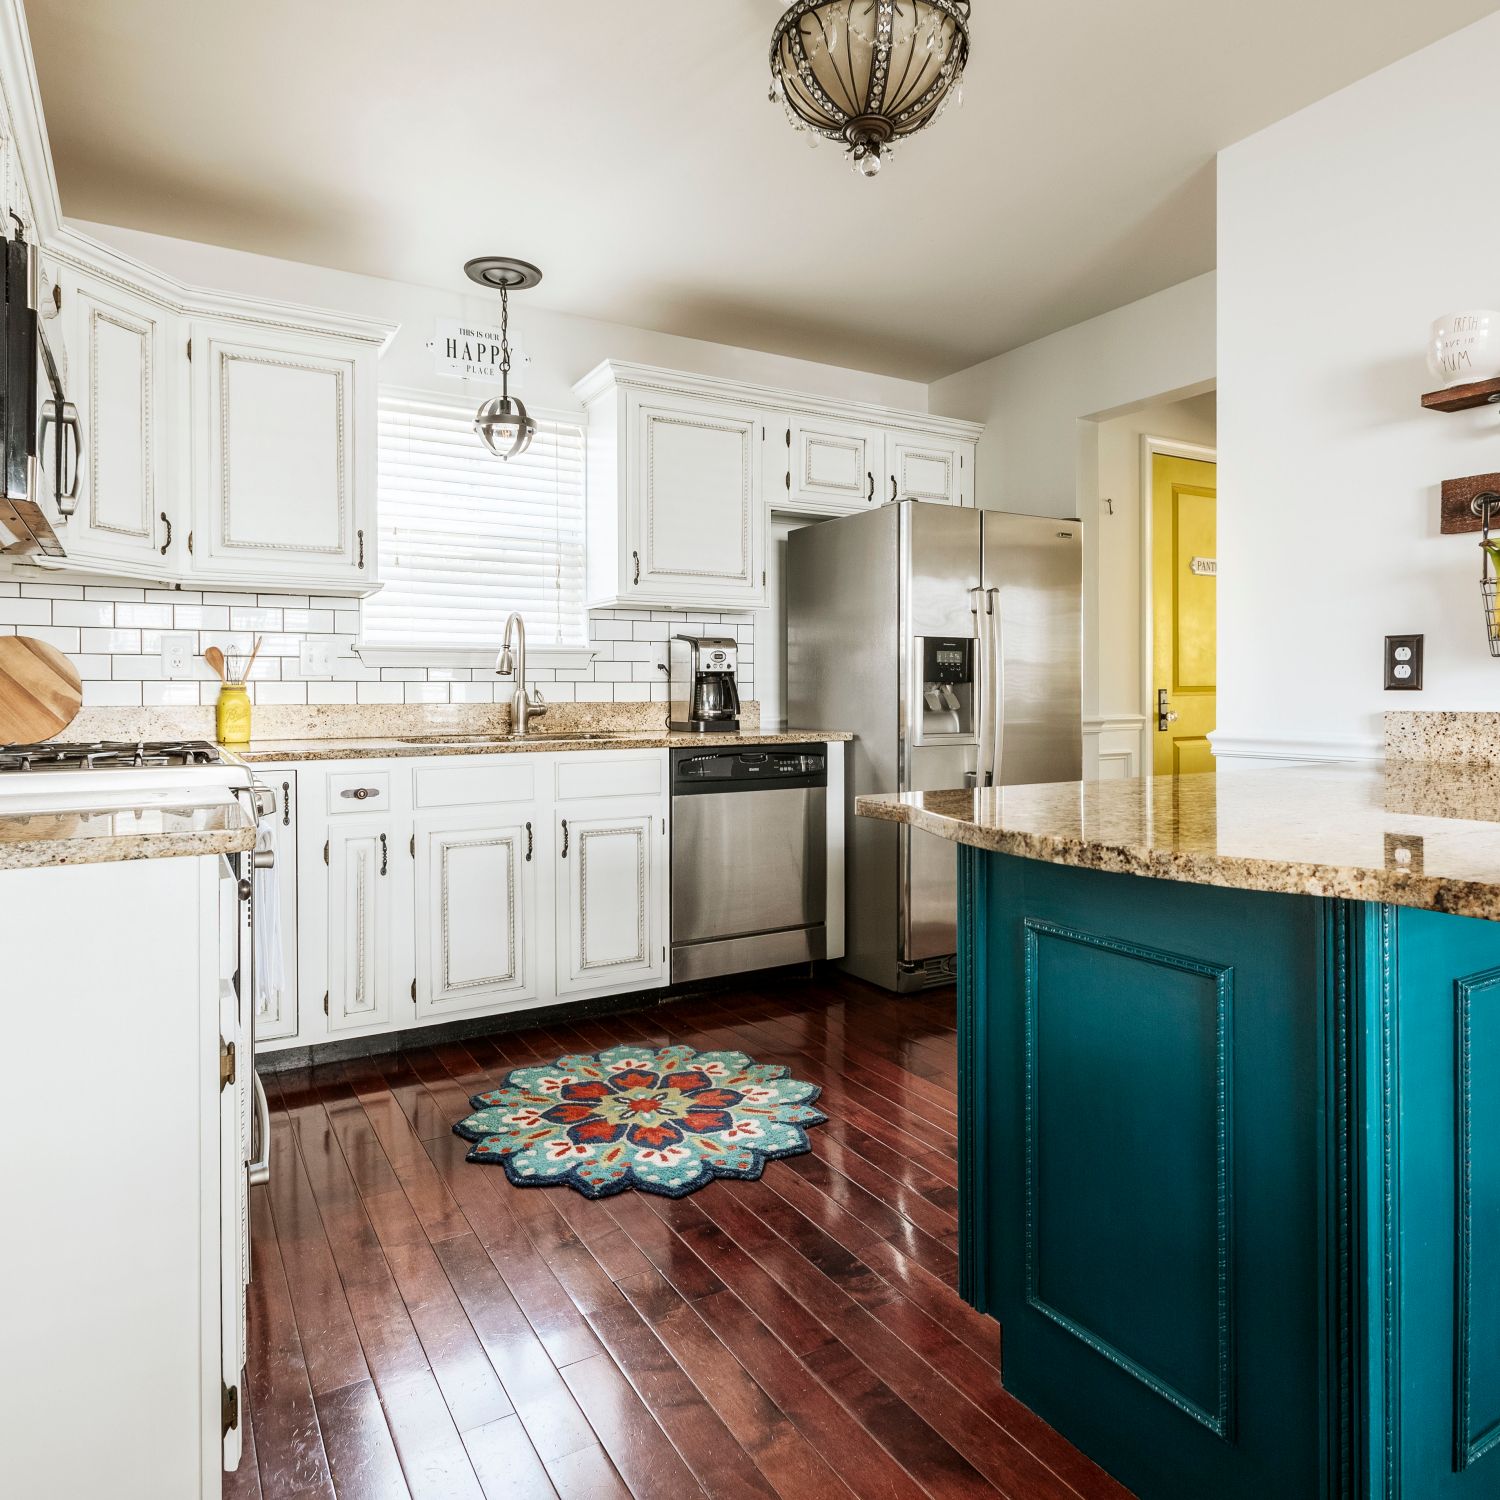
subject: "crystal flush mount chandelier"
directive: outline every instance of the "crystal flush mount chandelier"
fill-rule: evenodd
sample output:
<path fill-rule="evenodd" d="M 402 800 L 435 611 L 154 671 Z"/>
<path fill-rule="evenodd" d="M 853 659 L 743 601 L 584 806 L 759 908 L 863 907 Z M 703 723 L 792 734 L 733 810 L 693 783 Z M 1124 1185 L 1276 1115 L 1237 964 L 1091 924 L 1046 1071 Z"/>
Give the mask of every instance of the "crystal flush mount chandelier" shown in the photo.
<path fill-rule="evenodd" d="M 511 291 L 533 288 L 542 280 L 542 273 L 535 265 L 511 257 L 483 256 L 466 262 L 465 271 L 471 280 L 488 289 L 499 290 L 501 299 L 501 395 L 484 403 L 475 415 L 475 429 L 488 448 L 502 461 L 525 453 L 536 433 L 537 425 L 520 399 L 509 396 L 508 383 L 511 361 L 508 333 L 508 296 Z"/>
<path fill-rule="evenodd" d="M 970 0 L 799 0 L 785 11 L 774 31 L 770 59 L 772 77 L 771 100 L 783 102 L 794 129 L 844 144 L 858 172 L 874 177 L 897 140 L 912 135 L 936 119 L 956 99 L 961 101 L 963 72 L 968 59 Z"/>

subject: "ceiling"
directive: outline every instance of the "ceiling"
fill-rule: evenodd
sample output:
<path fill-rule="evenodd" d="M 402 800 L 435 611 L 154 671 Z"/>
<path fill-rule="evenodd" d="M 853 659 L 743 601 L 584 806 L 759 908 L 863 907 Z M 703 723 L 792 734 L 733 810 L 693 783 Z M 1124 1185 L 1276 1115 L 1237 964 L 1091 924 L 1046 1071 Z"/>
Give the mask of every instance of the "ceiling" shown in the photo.
<path fill-rule="evenodd" d="M 1497 8 L 1487 0 L 1256 0 L 1252 5 L 1176 0 L 1050 0 L 1025 5 L 976 0 L 964 104 L 898 152 L 877 180 L 859 179 L 828 144 L 810 150 L 767 99 L 767 51 L 779 0 L 446 0 L 425 6 L 394 0 L 26 0 L 65 214 L 419 284 L 464 288 L 462 262 L 482 252 L 514 254 L 540 263 L 547 279 L 528 299 L 562 312 L 928 380 L 1207 270 L 1215 264 L 1214 151 Z"/>

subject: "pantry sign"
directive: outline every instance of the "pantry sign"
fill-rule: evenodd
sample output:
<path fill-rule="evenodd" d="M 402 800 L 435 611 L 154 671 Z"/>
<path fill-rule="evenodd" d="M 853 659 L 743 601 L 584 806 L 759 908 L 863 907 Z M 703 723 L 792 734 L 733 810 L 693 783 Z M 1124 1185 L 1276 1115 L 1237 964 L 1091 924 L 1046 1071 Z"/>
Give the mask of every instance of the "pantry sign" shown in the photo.
<path fill-rule="evenodd" d="M 499 381 L 502 354 L 500 329 L 484 329 L 472 327 L 458 320 L 438 319 L 434 325 L 434 337 L 430 346 L 437 374 L 466 379 L 481 379 Z M 512 365 L 525 365 L 524 357 L 517 355 L 512 338 Z"/>

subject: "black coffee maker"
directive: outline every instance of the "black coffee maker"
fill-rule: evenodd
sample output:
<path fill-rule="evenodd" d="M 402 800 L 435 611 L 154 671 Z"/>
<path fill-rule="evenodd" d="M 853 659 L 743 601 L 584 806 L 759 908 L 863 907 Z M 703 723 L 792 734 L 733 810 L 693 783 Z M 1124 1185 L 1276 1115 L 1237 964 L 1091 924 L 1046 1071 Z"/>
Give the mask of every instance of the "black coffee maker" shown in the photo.
<path fill-rule="evenodd" d="M 669 728 L 675 732 L 739 732 L 740 700 L 737 685 L 737 643 L 733 638 L 678 635 L 671 638 L 669 656 L 670 705 Z"/>

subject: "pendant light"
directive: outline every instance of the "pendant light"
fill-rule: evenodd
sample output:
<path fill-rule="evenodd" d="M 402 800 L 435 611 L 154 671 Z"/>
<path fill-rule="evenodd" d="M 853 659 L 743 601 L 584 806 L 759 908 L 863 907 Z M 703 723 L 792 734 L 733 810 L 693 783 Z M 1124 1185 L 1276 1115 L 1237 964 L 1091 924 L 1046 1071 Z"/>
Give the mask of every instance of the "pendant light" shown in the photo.
<path fill-rule="evenodd" d="M 537 430 L 536 423 L 521 400 L 510 396 L 508 386 L 511 358 L 508 337 L 508 296 L 511 291 L 533 288 L 542 280 L 542 273 L 535 265 L 512 257 L 484 256 L 466 262 L 465 271 L 471 280 L 489 289 L 498 289 L 501 297 L 501 395 L 483 403 L 475 416 L 475 430 L 493 454 L 503 461 L 518 456 L 527 450 Z"/>
<path fill-rule="evenodd" d="M 897 140 L 910 136 L 934 121 L 955 99 L 961 101 L 963 73 L 969 56 L 970 0 L 797 0 L 784 13 L 774 29 L 770 59 L 772 101 L 781 100 L 794 129 L 844 145 L 857 172 L 874 177 Z"/>

